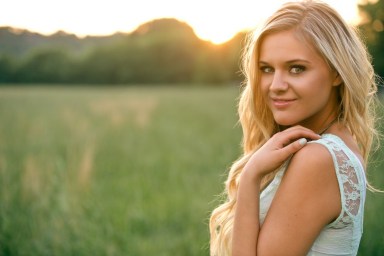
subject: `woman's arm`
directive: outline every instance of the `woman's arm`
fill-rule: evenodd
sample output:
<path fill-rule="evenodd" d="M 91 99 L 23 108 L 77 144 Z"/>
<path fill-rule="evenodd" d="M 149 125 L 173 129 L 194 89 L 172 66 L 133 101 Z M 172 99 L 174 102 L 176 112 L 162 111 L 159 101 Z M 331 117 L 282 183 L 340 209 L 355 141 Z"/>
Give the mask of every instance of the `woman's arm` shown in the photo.
<path fill-rule="evenodd" d="M 337 218 L 341 211 L 341 201 L 340 192 L 332 156 L 324 146 L 316 143 L 307 145 L 293 156 L 290 162 L 273 200 L 263 224 L 260 230 L 258 238 L 257 255 L 306 255 L 323 228 Z"/>
<path fill-rule="evenodd" d="M 337 204 L 330 213 L 317 213 L 310 210 L 318 211 L 318 207 L 314 207 L 310 204 L 299 206 L 310 198 L 312 202 L 319 202 L 311 193 L 317 190 L 312 183 L 319 183 L 317 179 L 327 180 L 323 177 L 312 176 L 312 180 L 307 180 L 308 176 L 303 170 L 309 165 L 313 167 L 311 173 L 321 173 L 320 168 L 333 169 L 331 157 L 325 149 L 318 145 L 307 145 L 305 150 L 300 150 L 305 145 L 298 142 L 299 138 L 319 139 L 318 135 L 302 127 L 293 127 L 275 135 L 253 155 L 245 167 L 240 178 L 233 232 L 233 255 L 280 255 L 298 255 L 305 254 L 324 225 L 330 220 L 330 216 L 337 215 Z M 300 151 L 293 158 L 272 204 L 262 228 L 259 227 L 259 202 L 261 177 L 267 173 L 276 169 L 296 151 Z M 334 172 L 326 172 L 336 184 L 330 187 L 338 189 L 337 181 L 334 177 Z M 306 233 L 307 237 L 298 239 L 296 235 Z M 320 214 L 320 219 L 314 222 L 312 218 Z M 329 199 L 329 195 L 334 195 L 331 190 L 324 198 Z M 316 162 L 318 158 L 320 153 L 321 164 Z M 311 223 L 304 223 L 308 218 Z M 321 182 L 321 186 L 325 185 Z"/>
<path fill-rule="evenodd" d="M 237 203 L 235 212 L 232 241 L 232 256 L 256 256 L 257 243 L 259 232 L 259 206 L 260 184 L 260 180 L 253 180 L 245 176 L 247 175 L 242 175 L 239 186 L 237 198 Z"/>

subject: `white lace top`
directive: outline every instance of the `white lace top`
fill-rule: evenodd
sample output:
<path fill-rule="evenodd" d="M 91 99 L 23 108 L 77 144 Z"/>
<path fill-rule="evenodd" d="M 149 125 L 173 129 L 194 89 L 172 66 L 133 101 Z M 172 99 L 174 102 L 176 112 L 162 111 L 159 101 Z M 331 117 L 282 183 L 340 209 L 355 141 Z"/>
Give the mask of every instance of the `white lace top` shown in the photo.
<path fill-rule="evenodd" d="M 324 227 L 320 234 L 315 241 L 307 255 L 356 255 L 358 250 L 359 245 L 363 230 L 363 222 L 364 206 L 366 191 L 366 182 L 364 169 L 356 155 L 352 152 L 340 138 L 331 134 L 324 134 L 321 139 L 309 143 L 318 143 L 326 147 L 332 156 L 340 190 L 342 208 L 339 216 L 336 220 Z M 262 192 L 260 198 L 260 223 L 263 223 L 269 208 L 287 167 L 288 163 L 287 161 L 277 173 L 273 180 Z"/>

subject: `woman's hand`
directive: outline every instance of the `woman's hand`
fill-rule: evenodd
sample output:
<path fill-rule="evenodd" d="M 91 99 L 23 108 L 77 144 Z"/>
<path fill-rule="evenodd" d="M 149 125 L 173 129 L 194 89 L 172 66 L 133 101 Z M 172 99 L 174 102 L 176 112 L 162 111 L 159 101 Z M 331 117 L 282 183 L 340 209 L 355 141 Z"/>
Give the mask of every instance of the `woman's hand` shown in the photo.
<path fill-rule="evenodd" d="M 309 129 L 299 126 L 295 126 L 287 129 L 274 135 L 259 149 L 253 154 L 248 162 L 244 167 L 243 174 L 254 180 L 259 180 L 266 174 L 276 169 L 281 165 L 293 154 L 306 145 L 307 139 L 312 140 L 316 140 L 320 138 L 320 136 Z"/>

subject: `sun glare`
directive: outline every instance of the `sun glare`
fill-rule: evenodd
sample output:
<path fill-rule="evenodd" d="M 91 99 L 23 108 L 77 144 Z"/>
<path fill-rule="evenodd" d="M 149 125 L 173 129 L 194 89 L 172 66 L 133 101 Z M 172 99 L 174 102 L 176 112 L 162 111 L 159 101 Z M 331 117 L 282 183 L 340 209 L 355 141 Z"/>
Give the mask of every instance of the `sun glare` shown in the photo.
<path fill-rule="evenodd" d="M 209 41 L 215 44 L 220 44 L 225 42 L 229 40 L 242 30 L 245 30 L 245 28 L 240 26 L 238 27 L 223 23 L 223 24 L 218 25 L 214 24 L 191 24 L 191 25 L 194 29 L 195 32 L 198 37 L 204 40 Z"/>
<path fill-rule="evenodd" d="M 89 0 L 78 1 L 76 0 L 56 1 L 54 5 L 51 0 L 38 0 L 32 1 L 22 0 L 4 1 L 0 13 L 0 26 L 8 26 L 27 29 L 45 34 L 50 34 L 61 30 L 81 36 L 90 35 L 106 35 L 118 32 L 131 32 L 144 22 L 163 17 L 172 17 L 189 24 L 200 38 L 219 44 L 229 40 L 239 32 L 253 28 L 268 14 L 286 0 L 270 0 L 266 2 L 257 2 L 253 0 L 213 0 L 209 1 L 203 0 L 165 0 L 161 1 L 147 0 L 136 1 L 132 3 L 122 0 L 97 1 Z M 357 22 L 357 13 L 356 0 L 344 1 L 324 0 L 338 10 L 344 18 L 350 22 Z"/>
<path fill-rule="evenodd" d="M 196 33 L 198 37 L 204 40 L 209 41 L 215 44 L 221 44 L 227 41 L 233 37 L 238 31 L 228 31 L 230 30 L 224 31 L 218 30 L 214 28 L 204 28 L 197 32 Z"/>
<path fill-rule="evenodd" d="M 236 5 L 227 4 L 223 1 L 219 8 L 220 12 L 216 13 L 210 18 L 202 19 L 192 15 L 186 22 L 190 24 L 194 29 L 197 35 L 204 40 L 208 40 L 216 44 L 219 44 L 227 41 L 237 34 L 238 32 L 254 28 L 261 20 L 265 18 L 274 10 L 280 6 L 283 2 L 287 2 L 287 0 L 281 0 L 269 1 L 269 4 L 264 3 L 257 6 L 249 5 L 249 1 L 242 0 L 238 0 Z M 342 16 L 350 23 L 356 23 L 358 19 L 356 0 L 350 0 L 350 4 L 346 4 L 345 1 L 327 0 L 324 2 L 326 2 L 339 11 Z M 242 5 L 243 10 L 239 10 L 238 7 Z M 248 6 L 250 8 L 243 8 Z"/>
<path fill-rule="evenodd" d="M 263 13 L 270 12 L 275 8 L 281 4 L 282 0 L 274 0 L 267 4 L 264 3 L 256 5 L 254 0 L 221 1 L 212 0 L 214 1 L 207 1 L 203 4 L 204 8 L 201 8 L 202 5 L 195 5 L 195 12 L 191 11 L 187 13 L 178 13 L 176 17 L 179 17 L 192 26 L 199 37 L 217 44 L 227 41 L 241 31 L 252 29 L 263 17 L 264 19 Z"/>

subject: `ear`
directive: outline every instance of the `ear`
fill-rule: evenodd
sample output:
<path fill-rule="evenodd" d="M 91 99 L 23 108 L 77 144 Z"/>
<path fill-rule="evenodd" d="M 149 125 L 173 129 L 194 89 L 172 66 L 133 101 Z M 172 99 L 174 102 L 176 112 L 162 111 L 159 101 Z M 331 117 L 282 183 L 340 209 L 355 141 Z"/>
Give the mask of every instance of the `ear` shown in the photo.
<path fill-rule="evenodd" d="M 343 81 L 341 77 L 338 73 L 339 72 L 334 72 L 334 79 L 332 84 L 333 86 L 337 86 L 341 85 Z"/>

